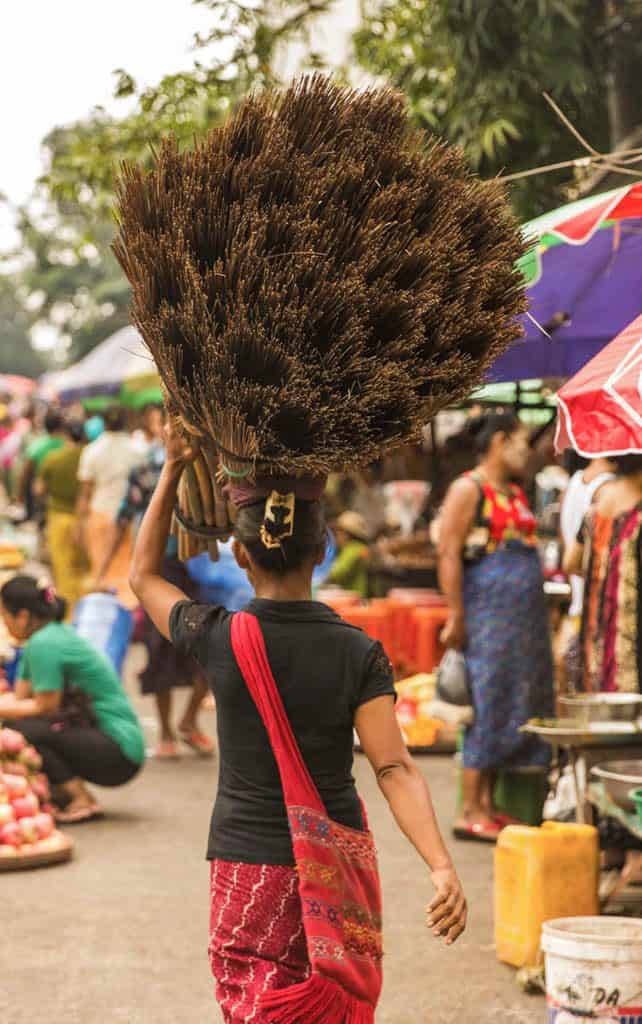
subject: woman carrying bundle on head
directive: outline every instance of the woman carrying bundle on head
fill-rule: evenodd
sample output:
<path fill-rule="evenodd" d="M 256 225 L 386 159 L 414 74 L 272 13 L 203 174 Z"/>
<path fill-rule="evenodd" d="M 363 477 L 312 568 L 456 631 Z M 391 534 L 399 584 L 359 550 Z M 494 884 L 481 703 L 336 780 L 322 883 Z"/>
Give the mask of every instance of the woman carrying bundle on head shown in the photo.
<path fill-rule="evenodd" d="M 354 727 L 395 817 L 427 865 L 436 891 L 428 910 L 428 925 L 450 944 L 464 931 L 467 904 L 440 834 L 426 783 L 407 752 L 396 720 L 391 666 L 381 646 L 311 599 L 311 572 L 323 556 L 325 533 L 320 500 L 326 476 L 373 463 L 387 449 L 418 437 L 428 418 L 478 385 L 493 358 L 521 332 L 514 316 L 523 306 L 521 279 L 513 264 L 524 248 L 499 183 L 473 179 L 457 152 L 420 136 L 411 126 L 401 97 L 384 89 L 354 93 L 316 75 L 277 95 L 249 97 L 228 122 L 189 152 L 167 140 L 150 172 L 127 166 L 119 187 L 119 234 L 114 250 L 133 287 L 133 319 L 157 362 L 173 419 L 184 427 L 187 441 L 170 436 L 167 461 L 139 532 L 132 567 L 132 586 L 160 632 L 202 665 L 216 698 L 221 768 L 211 831 L 211 963 L 226 1024 L 372 1024 L 381 988 L 381 903 L 375 848 L 351 773 Z M 219 486 L 226 480 L 236 555 L 257 593 L 247 609 L 232 617 L 222 608 L 195 603 L 161 577 L 162 558 L 172 521 L 184 554 L 213 547 L 229 522 Z"/>
<path fill-rule="evenodd" d="M 260 627 L 277 690 L 305 765 L 328 815 L 361 850 L 371 897 L 359 905 L 348 900 L 349 883 L 336 876 L 336 866 L 328 863 L 323 846 L 308 859 L 293 855 L 293 837 L 322 825 L 321 819 L 300 814 L 292 836 L 293 808 L 284 793 L 284 770 L 247 686 L 237 644 L 252 643 L 235 617 L 223 608 L 194 602 L 162 577 L 162 563 L 181 473 L 190 456 L 178 437 L 170 437 L 162 476 L 137 537 L 130 583 L 160 632 L 202 666 L 216 698 L 220 760 L 219 788 L 211 823 L 208 851 L 211 867 L 211 964 L 226 1022 L 274 1019 L 256 1015 L 267 993 L 308 980 L 315 949 L 321 960 L 341 956 L 353 969 L 352 989 L 362 1000 L 377 999 L 381 946 L 377 876 L 365 818 L 351 774 L 354 727 L 398 823 L 426 863 L 437 893 L 428 909 L 428 924 L 450 944 L 463 932 L 467 906 L 453 864 L 439 832 L 426 782 L 407 752 L 395 715 L 392 669 L 383 649 L 324 605 L 311 600 L 312 571 L 323 560 L 326 531 L 320 499 L 322 485 L 304 480 L 278 481 L 279 491 L 271 492 L 272 482 L 233 489 L 237 512 L 234 553 L 257 593 L 245 611 Z M 328 871 L 320 899 L 306 899 L 304 913 L 329 915 L 330 925 L 306 941 L 296 870 L 313 880 Z M 309 1018 L 331 1022 L 345 1018 L 333 1015 L 333 992 L 329 992 L 325 1014 Z M 342 948 L 332 929 L 332 918 L 341 923 Z M 272 728 L 284 728 L 277 711 Z M 312 988 L 306 998 L 323 1000 Z M 308 1019 L 276 1016 L 279 1021 Z"/>
<path fill-rule="evenodd" d="M 116 673 L 107 659 L 69 626 L 64 624 L 65 604 L 46 581 L 40 582 L 28 575 L 19 575 L 8 581 L 0 590 L 0 613 L 9 632 L 24 645 L 15 692 L 0 696 L 0 719 L 22 733 L 42 756 L 44 772 L 50 781 L 58 822 L 69 824 L 89 821 L 102 813 L 86 782 L 108 787 L 120 786 L 131 780 L 139 771 L 146 755 L 141 726 Z"/>

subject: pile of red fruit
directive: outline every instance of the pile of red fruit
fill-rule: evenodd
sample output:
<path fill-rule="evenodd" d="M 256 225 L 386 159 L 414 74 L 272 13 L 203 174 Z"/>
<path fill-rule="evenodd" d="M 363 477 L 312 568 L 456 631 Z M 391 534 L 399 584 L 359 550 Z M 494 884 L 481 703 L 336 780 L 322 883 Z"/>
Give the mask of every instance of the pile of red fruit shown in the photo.
<path fill-rule="evenodd" d="M 40 842 L 52 836 L 56 830 L 49 803 L 49 788 L 46 776 L 41 773 L 42 760 L 34 747 L 28 744 L 22 734 L 9 728 L 1 728 L 0 733 L 0 855 L 15 851 L 27 852 Z"/>

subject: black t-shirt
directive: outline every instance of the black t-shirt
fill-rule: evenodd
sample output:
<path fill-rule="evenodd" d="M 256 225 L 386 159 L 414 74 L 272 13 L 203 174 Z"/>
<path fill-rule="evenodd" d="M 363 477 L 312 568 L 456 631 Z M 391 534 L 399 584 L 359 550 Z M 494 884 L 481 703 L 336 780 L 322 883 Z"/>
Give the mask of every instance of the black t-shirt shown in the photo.
<path fill-rule="evenodd" d="M 392 668 L 380 644 L 341 620 L 328 606 L 312 601 L 283 602 L 256 598 L 245 609 L 258 618 L 265 640 L 269 662 L 297 742 L 331 819 L 354 828 L 363 828 L 360 805 L 352 775 L 354 714 L 359 705 L 382 695 L 394 695 Z M 294 862 L 280 778 L 267 733 L 234 658 L 230 637 L 231 613 L 221 607 L 181 601 L 172 610 L 170 626 L 172 643 L 201 663 L 216 698 L 220 762 L 219 787 L 210 827 L 208 857 L 237 862 L 290 865 Z"/>

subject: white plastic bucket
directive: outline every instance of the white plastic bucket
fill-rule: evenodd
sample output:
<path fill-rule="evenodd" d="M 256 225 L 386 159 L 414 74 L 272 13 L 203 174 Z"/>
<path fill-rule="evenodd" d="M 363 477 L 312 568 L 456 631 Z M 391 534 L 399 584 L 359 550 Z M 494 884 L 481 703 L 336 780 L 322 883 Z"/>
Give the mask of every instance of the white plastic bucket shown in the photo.
<path fill-rule="evenodd" d="M 549 921 L 543 924 L 542 946 L 546 956 L 546 977 L 549 1024 L 620 1024 L 642 1024 L 642 920 L 616 917 L 576 917 Z"/>

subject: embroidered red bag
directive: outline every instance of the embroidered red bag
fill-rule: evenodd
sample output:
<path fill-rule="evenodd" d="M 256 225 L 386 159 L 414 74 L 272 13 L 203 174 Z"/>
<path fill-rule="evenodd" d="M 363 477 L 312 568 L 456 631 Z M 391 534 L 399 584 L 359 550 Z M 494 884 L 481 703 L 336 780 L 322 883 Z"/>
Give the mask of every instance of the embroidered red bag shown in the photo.
<path fill-rule="evenodd" d="M 382 985 L 381 893 L 374 839 L 370 831 L 359 831 L 330 820 L 316 787 L 303 760 L 289 722 L 268 661 L 263 635 L 257 618 L 242 611 L 233 617 L 231 625 L 232 648 L 242 674 L 266 728 L 280 772 L 298 876 L 304 926 L 312 972 L 308 981 L 264 994 L 260 1007 L 272 1024 L 372 1024 Z"/>

